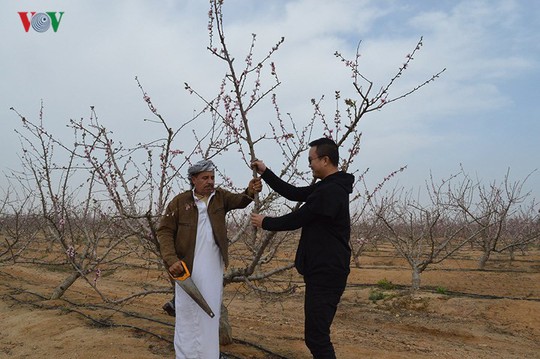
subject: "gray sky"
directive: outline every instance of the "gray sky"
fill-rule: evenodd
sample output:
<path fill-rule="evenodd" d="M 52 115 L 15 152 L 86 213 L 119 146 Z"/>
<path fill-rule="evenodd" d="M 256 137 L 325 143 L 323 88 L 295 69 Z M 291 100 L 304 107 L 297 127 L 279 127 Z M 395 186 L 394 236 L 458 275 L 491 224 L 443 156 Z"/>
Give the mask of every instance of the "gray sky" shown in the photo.
<path fill-rule="evenodd" d="M 443 68 L 448 68 L 440 79 L 407 98 L 365 117 L 360 125 L 363 135 L 362 147 L 356 164 L 359 170 L 370 167 L 369 178 L 374 183 L 401 166 L 409 166 L 392 184 L 409 188 L 423 186 L 431 171 L 436 178 L 442 178 L 458 171 L 461 163 L 467 172 L 485 182 L 500 181 L 510 168 L 510 180 L 521 180 L 540 166 L 540 133 L 538 84 L 540 80 L 540 2 L 533 0 L 476 1 L 320 0 L 276 1 L 225 0 L 225 21 L 228 43 L 236 57 L 243 60 L 249 47 L 252 33 L 257 33 L 256 57 L 262 57 L 282 35 L 286 41 L 274 57 L 282 83 L 277 92 L 282 113 L 289 113 L 300 126 L 314 114 L 309 100 L 326 96 L 322 107 L 330 117 L 335 107 L 333 96 L 335 89 L 352 96 L 351 76 L 333 54 L 336 50 L 351 59 L 361 39 L 361 71 L 378 87 L 385 85 L 423 35 L 424 45 L 390 95 L 397 95 L 421 83 Z M 0 4 L 0 30 L 2 45 L 0 60 L 0 166 L 3 171 L 18 167 L 19 140 L 13 129 L 20 128 L 19 118 L 8 108 L 13 107 L 28 118 L 37 119 L 41 99 L 45 107 L 45 126 L 60 136 L 70 138 L 65 126 L 70 119 L 89 118 L 91 106 L 95 106 L 101 122 L 114 132 L 118 139 L 128 143 L 139 143 L 154 129 L 142 120 L 151 116 L 134 79 L 137 75 L 160 111 L 172 124 L 187 120 L 203 104 L 184 90 L 185 81 L 209 97 L 217 93 L 225 68 L 208 51 L 208 2 L 200 0 L 164 1 L 136 0 L 54 0 L 3 0 Z M 56 31 L 36 32 L 31 27 L 27 33 L 17 12 L 65 12 Z M 258 156 L 272 167 L 280 167 L 280 155 L 261 146 Z M 261 111 L 255 127 L 257 134 L 268 132 L 273 113 Z M 534 172 L 526 185 L 540 199 L 540 173 Z M 230 171 L 233 180 L 242 182 L 249 177 L 248 168 Z M 231 167 L 231 154 L 220 163 L 225 167 Z"/>

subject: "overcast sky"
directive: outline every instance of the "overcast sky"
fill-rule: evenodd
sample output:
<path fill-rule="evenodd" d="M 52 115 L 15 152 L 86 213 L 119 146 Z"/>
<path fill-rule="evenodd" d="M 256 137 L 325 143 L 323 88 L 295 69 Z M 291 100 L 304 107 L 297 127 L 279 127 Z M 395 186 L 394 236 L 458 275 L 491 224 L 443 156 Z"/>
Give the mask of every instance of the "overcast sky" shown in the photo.
<path fill-rule="evenodd" d="M 385 85 L 423 35 L 423 45 L 406 74 L 396 85 L 394 95 L 418 85 L 442 69 L 447 69 L 440 79 L 412 95 L 364 118 L 360 125 L 363 135 L 362 147 L 356 165 L 360 171 L 370 167 L 370 181 L 375 183 L 390 172 L 406 164 L 409 168 L 394 181 L 395 185 L 417 188 L 433 173 L 435 178 L 442 178 L 458 171 L 461 163 L 469 174 L 485 182 L 500 181 L 509 169 L 511 181 L 521 180 L 540 167 L 540 90 L 540 1 L 532 0 L 438 0 L 333 0 L 225 0 L 225 21 L 228 43 L 236 58 L 243 59 L 249 47 L 252 33 L 257 33 L 256 55 L 261 58 L 282 35 L 286 40 L 274 58 L 282 84 L 277 92 L 281 110 L 303 125 L 314 114 L 309 100 L 325 95 L 324 109 L 330 117 L 335 107 L 333 96 L 335 90 L 353 94 L 350 75 L 334 55 L 335 50 L 352 59 L 360 40 L 361 72 L 379 87 Z M 69 119 L 88 118 L 94 105 L 102 124 L 113 130 L 119 141 L 137 143 L 154 129 L 142 120 L 151 116 L 134 79 L 137 75 L 160 112 L 173 124 L 183 122 L 201 107 L 201 103 L 183 89 L 186 81 L 209 97 L 218 91 L 225 68 L 206 50 L 209 1 L 201 0 L 54 0 L 3 0 L 0 4 L 0 30 L 2 45 L 0 60 L 0 166 L 4 172 L 19 165 L 20 144 L 14 130 L 20 127 L 20 120 L 11 107 L 30 119 L 37 119 L 41 99 L 45 107 L 45 126 L 62 137 Z M 26 32 L 18 12 L 65 12 L 56 31 L 37 32 L 31 28 Z M 281 159 L 275 150 L 265 153 L 262 145 L 258 156 L 272 167 L 280 167 Z M 533 173 L 526 186 L 540 199 L 540 174 Z M 260 113 L 258 135 L 268 130 L 266 123 L 275 117 L 270 113 Z M 237 172 L 246 171 L 246 177 L 231 173 L 233 180 L 242 181 L 250 176 L 246 167 Z M 233 166 L 224 159 L 221 166 Z"/>

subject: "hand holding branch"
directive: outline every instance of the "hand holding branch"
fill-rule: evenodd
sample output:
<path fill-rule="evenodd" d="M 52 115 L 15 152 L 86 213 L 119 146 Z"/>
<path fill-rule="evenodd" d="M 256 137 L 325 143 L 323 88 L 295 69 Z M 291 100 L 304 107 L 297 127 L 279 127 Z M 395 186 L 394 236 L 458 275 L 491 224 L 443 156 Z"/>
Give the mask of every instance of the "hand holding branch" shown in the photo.
<path fill-rule="evenodd" d="M 261 192 L 262 188 L 262 183 L 260 178 L 256 177 L 251 179 L 248 185 L 247 193 L 250 197 L 254 197 L 256 193 L 257 193 Z"/>
<path fill-rule="evenodd" d="M 252 226 L 260 228 L 262 228 L 262 224 L 264 219 L 266 216 L 256 213 L 251 213 L 251 222 Z"/>
<path fill-rule="evenodd" d="M 256 170 L 259 175 L 263 173 L 266 169 L 267 168 L 263 161 L 257 159 L 251 163 L 252 168 Z"/>

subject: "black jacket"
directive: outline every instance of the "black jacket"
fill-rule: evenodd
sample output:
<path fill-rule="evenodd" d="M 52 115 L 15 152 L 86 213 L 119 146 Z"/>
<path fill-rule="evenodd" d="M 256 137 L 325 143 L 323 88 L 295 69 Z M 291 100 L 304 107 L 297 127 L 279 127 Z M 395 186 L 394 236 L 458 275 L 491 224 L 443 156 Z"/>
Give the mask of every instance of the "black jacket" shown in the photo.
<path fill-rule="evenodd" d="M 305 202 L 298 210 L 280 217 L 265 217 L 262 224 L 263 229 L 273 231 L 282 231 L 302 228 L 300 240 L 295 259 L 295 266 L 299 273 L 303 275 L 306 282 L 313 281 L 323 285 L 333 285 L 340 286 L 345 285 L 349 270 L 351 251 L 349 244 L 350 229 L 349 195 L 352 191 L 354 176 L 344 172 L 337 172 L 310 186 L 304 187 L 296 187 L 285 182 L 275 175 L 271 170 L 267 169 L 261 176 L 270 187 L 284 197 L 293 201 Z"/>

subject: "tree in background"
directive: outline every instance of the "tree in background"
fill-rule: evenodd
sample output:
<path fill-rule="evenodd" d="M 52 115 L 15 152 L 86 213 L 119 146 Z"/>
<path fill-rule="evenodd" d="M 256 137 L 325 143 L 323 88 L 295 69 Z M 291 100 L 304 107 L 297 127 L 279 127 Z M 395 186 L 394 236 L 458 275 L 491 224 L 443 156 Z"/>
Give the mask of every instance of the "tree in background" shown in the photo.
<path fill-rule="evenodd" d="M 539 216 L 536 202 L 527 203 L 531 193 L 524 193 L 523 189 L 528 177 L 522 180 L 511 182 L 508 171 L 500 183 L 494 181 L 487 185 L 483 184 L 464 173 L 462 182 L 452 192 L 451 200 L 454 206 L 460 210 L 471 224 L 471 232 L 478 233 L 474 237 L 474 244 L 478 246 L 482 253 L 478 261 L 478 268 L 483 270 L 492 254 L 507 251 L 511 253 L 516 249 L 526 246 L 539 238 L 539 234 L 537 225 Z"/>
<path fill-rule="evenodd" d="M 413 191 L 395 190 L 389 193 L 377 195 L 370 204 L 375 217 L 370 219 L 372 223 L 379 223 L 378 228 L 371 231 L 390 242 L 401 256 L 406 260 L 412 270 L 412 290 L 420 289 L 421 275 L 430 265 L 439 263 L 449 258 L 467 244 L 473 244 L 480 248 L 482 254 L 479 261 L 479 268 L 484 269 L 487 261 L 493 253 L 498 253 L 520 249 L 524 250 L 528 245 L 538 241 L 540 236 L 538 207 L 534 200 L 529 205 L 524 206 L 529 195 L 520 193 L 525 181 L 510 183 L 507 175 L 500 185 L 493 183 L 487 188 L 477 181 L 473 181 L 463 170 L 437 185 L 432 177 L 423 194 L 420 190 L 415 196 Z"/>
<path fill-rule="evenodd" d="M 412 276 L 411 286 L 413 290 L 419 290 L 421 282 L 421 275 L 430 265 L 440 263 L 450 257 L 473 239 L 478 232 L 470 233 L 470 226 L 462 212 L 449 204 L 448 199 L 451 195 L 447 189 L 454 177 L 436 184 L 432 178 L 426 189 L 428 200 L 420 199 L 420 192 L 415 195 L 413 191 L 395 190 L 386 194 L 377 196 L 371 203 L 375 216 L 379 221 L 378 234 L 390 242 L 399 254 L 405 259 L 411 268 Z"/>

